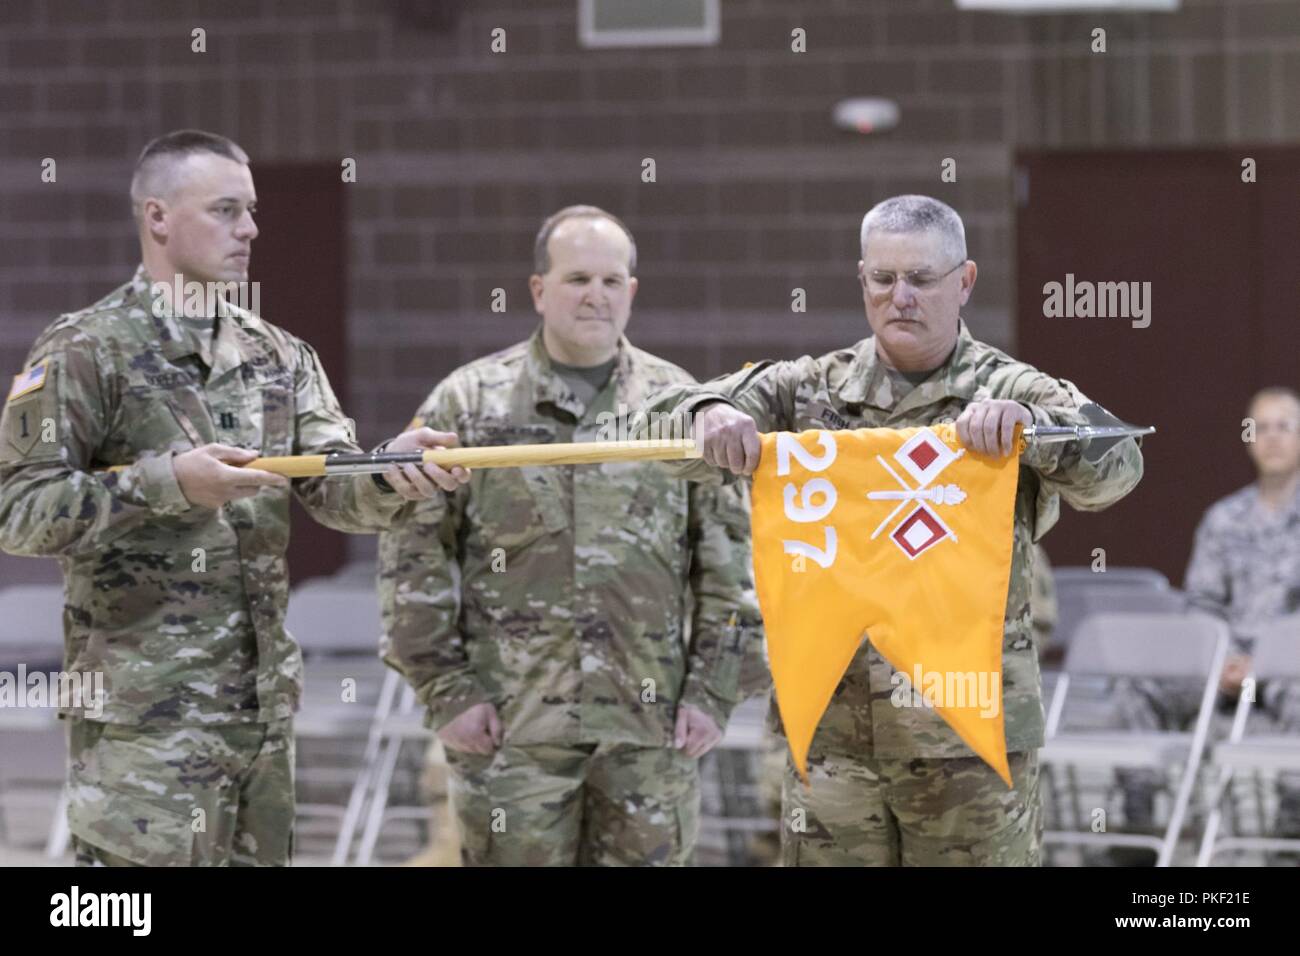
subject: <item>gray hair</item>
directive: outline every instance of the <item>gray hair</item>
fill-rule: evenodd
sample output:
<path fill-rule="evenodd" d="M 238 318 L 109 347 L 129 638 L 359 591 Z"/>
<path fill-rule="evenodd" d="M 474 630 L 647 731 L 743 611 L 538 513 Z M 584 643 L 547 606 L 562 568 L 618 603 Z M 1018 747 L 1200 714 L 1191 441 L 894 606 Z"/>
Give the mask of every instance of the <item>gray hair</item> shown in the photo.
<path fill-rule="evenodd" d="M 630 230 L 624 222 L 616 216 L 598 207 L 591 205 L 573 205 L 564 208 L 553 214 L 544 221 L 535 239 L 534 252 L 534 272 L 539 275 L 544 275 L 550 271 L 551 263 L 548 246 L 551 237 L 557 227 L 567 220 L 580 218 L 608 220 L 618 227 L 626 236 L 630 244 L 630 253 L 628 267 L 629 275 L 635 275 L 637 260 L 637 249 L 635 240 Z"/>
<path fill-rule="evenodd" d="M 907 233 L 923 231 L 934 231 L 940 234 L 944 249 L 952 261 L 964 262 L 968 256 L 962 220 L 955 210 L 946 204 L 931 197 L 920 195 L 900 195 L 884 200 L 873 207 L 863 218 L 859 240 L 864 258 L 870 233 L 876 231 L 891 233 Z"/>
<path fill-rule="evenodd" d="M 179 162 L 190 155 L 200 153 L 212 153 L 246 165 L 250 159 L 241 147 L 226 137 L 200 130 L 185 129 L 171 132 L 157 138 L 145 146 L 136 162 L 130 188 L 133 213 L 138 220 L 142 214 L 144 201 L 152 197 L 169 197 L 177 186 L 175 171 Z"/>

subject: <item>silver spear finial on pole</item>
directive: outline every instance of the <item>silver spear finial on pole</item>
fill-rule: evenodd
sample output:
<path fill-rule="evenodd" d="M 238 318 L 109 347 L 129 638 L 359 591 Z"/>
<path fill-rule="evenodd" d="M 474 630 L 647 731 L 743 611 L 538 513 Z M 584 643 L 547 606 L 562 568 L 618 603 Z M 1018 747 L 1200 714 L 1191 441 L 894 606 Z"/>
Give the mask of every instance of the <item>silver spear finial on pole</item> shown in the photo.
<path fill-rule="evenodd" d="M 1031 425 L 1024 428 L 1021 435 L 1028 441 L 1042 443 L 1055 443 L 1078 440 L 1090 443 L 1101 440 L 1111 440 L 1106 446 L 1127 437 L 1138 437 L 1155 433 L 1155 426 L 1138 426 L 1124 422 L 1095 403 L 1081 406 L 1080 412 L 1088 421 L 1087 425 L 1065 426 L 1053 426 Z"/>

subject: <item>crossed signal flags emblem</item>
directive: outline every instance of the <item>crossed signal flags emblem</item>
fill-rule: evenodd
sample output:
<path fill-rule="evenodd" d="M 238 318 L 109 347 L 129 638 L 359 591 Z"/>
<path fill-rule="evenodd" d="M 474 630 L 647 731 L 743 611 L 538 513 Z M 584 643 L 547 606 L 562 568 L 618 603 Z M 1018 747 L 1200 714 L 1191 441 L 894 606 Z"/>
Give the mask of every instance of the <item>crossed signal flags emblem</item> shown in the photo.
<path fill-rule="evenodd" d="M 890 534 L 890 538 L 909 559 L 913 560 L 935 545 L 948 538 L 956 542 L 958 538 L 930 505 L 956 506 L 967 498 L 965 491 L 955 484 L 928 487 L 948 465 L 965 455 L 964 449 L 954 452 L 930 428 L 922 428 L 891 456 L 917 484 L 911 488 L 879 454 L 875 458 L 903 490 L 868 491 L 867 498 L 875 500 L 898 500 L 898 504 L 873 532 L 871 539 L 875 540 L 903 509 L 912 502 L 915 506 Z"/>

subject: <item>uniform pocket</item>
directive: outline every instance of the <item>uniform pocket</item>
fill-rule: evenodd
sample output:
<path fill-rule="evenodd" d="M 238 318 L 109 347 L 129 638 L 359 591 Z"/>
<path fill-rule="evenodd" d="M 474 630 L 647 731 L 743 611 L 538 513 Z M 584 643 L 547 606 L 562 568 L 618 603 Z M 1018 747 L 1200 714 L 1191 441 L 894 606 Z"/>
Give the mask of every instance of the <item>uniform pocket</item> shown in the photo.
<path fill-rule="evenodd" d="M 645 556 L 658 556 L 673 563 L 672 574 L 677 575 L 679 563 L 683 569 L 688 556 L 687 532 L 689 504 L 687 483 L 670 477 L 666 470 L 657 465 L 637 464 L 628 469 L 624 483 L 635 483 L 636 489 L 629 502 L 620 507 L 620 513 L 610 515 L 611 525 L 622 533 L 634 535 L 642 541 Z"/>
<path fill-rule="evenodd" d="M 670 862 L 675 865 L 690 865 L 699 836 L 700 820 L 698 801 L 681 801 L 675 809 L 677 828 L 677 838 L 676 849 Z"/>
<path fill-rule="evenodd" d="M 254 391 L 254 396 L 250 401 L 251 410 L 257 415 L 257 434 L 249 437 L 253 447 L 259 448 L 264 456 L 291 455 L 294 451 L 294 393 L 287 387 L 276 384 L 269 384 Z"/>
<path fill-rule="evenodd" d="M 170 390 L 131 386 L 123 394 L 114 430 L 124 446 L 124 451 L 131 461 L 147 453 L 163 454 L 169 451 L 183 452 L 204 443 L 203 431 L 197 413 L 202 409 L 201 400 L 187 389 Z"/>
<path fill-rule="evenodd" d="M 1038 767 L 1036 750 L 1021 754 L 1010 754 L 1014 781 L 1024 797 L 1019 804 L 1006 815 L 1005 821 L 994 834 L 970 845 L 971 866 L 1039 866 L 1042 829 L 1042 815 L 1038 784 Z M 1015 774 L 1018 756 L 1026 762 L 1022 774 Z"/>
<path fill-rule="evenodd" d="M 513 468 L 480 469 L 473 474 L 467 514 L 472 535 L 478 538 L 484 553 L 500 548 L 507 555 L 512 555 L 550 532 L 523 469 Z"/>
<path fill-rule="evenodd" d="M 745 647 L 741 643 L 742 629 L 736 624 L 730 624 L 723 627 L 718 638 L 721 644 L 718 650 L 717 657 L 707 676 L 706 685 L 715 696 L 723 699 L 741 701 L 741 667 L 745 657 Z"/>
<path fill-rule="evenodd" d="M 486 785 L 486 775 L 494 757 L 466 752 L 447 747 L 444 751 L 448 768 L 452 771 L 449 789 L 449 797 L 455 814 L 461 850 L 462 864 L 466 866 L 487 866 L 491 863 L 493 806 Z"/>
<path fill-rule="evenodd" d="M 195 835 L 191 828 L 189 818 L 177 812 L 119 792 L 100 791 L 101 796 L 92 802 L 83 802 L 74 797 L 69 808 L 69 823 L 71 832 L 84 841 L 107 852 L 143 866 L 190 866 L 194 864 Z"/>
<path fill-rule="evenodd" d="M 996 834 L 970 845 L 971 866 L 1039 866 L 1039 836 L 1036 821 L 1039 816 L 1036 808 L 1023 803 Z"/>
<path fill-rule="evenodd" d="M 500 548 L 507 554 L 514 553 L 547 534 L 559 531 L 569 524 L 560 479 L 554 467 L 484 469 L 474 472 L 470 487 L 469 516 L 485 550 Z M 555 429 L 544 425 L 517 425 L 496 421 L 473 423 L 463 430 L 465 444 L 472 447 L 554 443 L 556 435 Z"/>

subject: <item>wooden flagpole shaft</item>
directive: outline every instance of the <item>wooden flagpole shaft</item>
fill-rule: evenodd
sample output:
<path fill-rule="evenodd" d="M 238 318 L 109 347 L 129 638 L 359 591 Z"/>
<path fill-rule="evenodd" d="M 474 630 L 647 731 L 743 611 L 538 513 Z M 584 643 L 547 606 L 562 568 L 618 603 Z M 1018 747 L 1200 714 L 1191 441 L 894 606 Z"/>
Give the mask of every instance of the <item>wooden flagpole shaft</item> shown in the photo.
<path fill-rule="evenodd" d="M 699 458 L 703 455 L 692 439 L 654 439 L 638 441 L 604 441 L 572 443 L 495 446 L 424 451 L 424 460 L 445 467 L 460 465 L 468 468 L 513 467 L 584 464 L 629 461 L 665 461 Z"/>
<path fill-rule="evenodd" d="M 702 455 L 691 439 L 654 439 L 641 441 L 604 441 L 577 443 L 516 445 L 440 449 L 406 453 L 346 454 L 257 458 L 242 467 L 267 471 L 292 478 L 349 474 L 380 473 L 393 465 L 426 462 L 449 468 L 459 465 L 469 468 L 547 466 L 629 461 L 662 461 L 698 458 Z M 109 471 L 120 470 L 120 465 Z"/>

